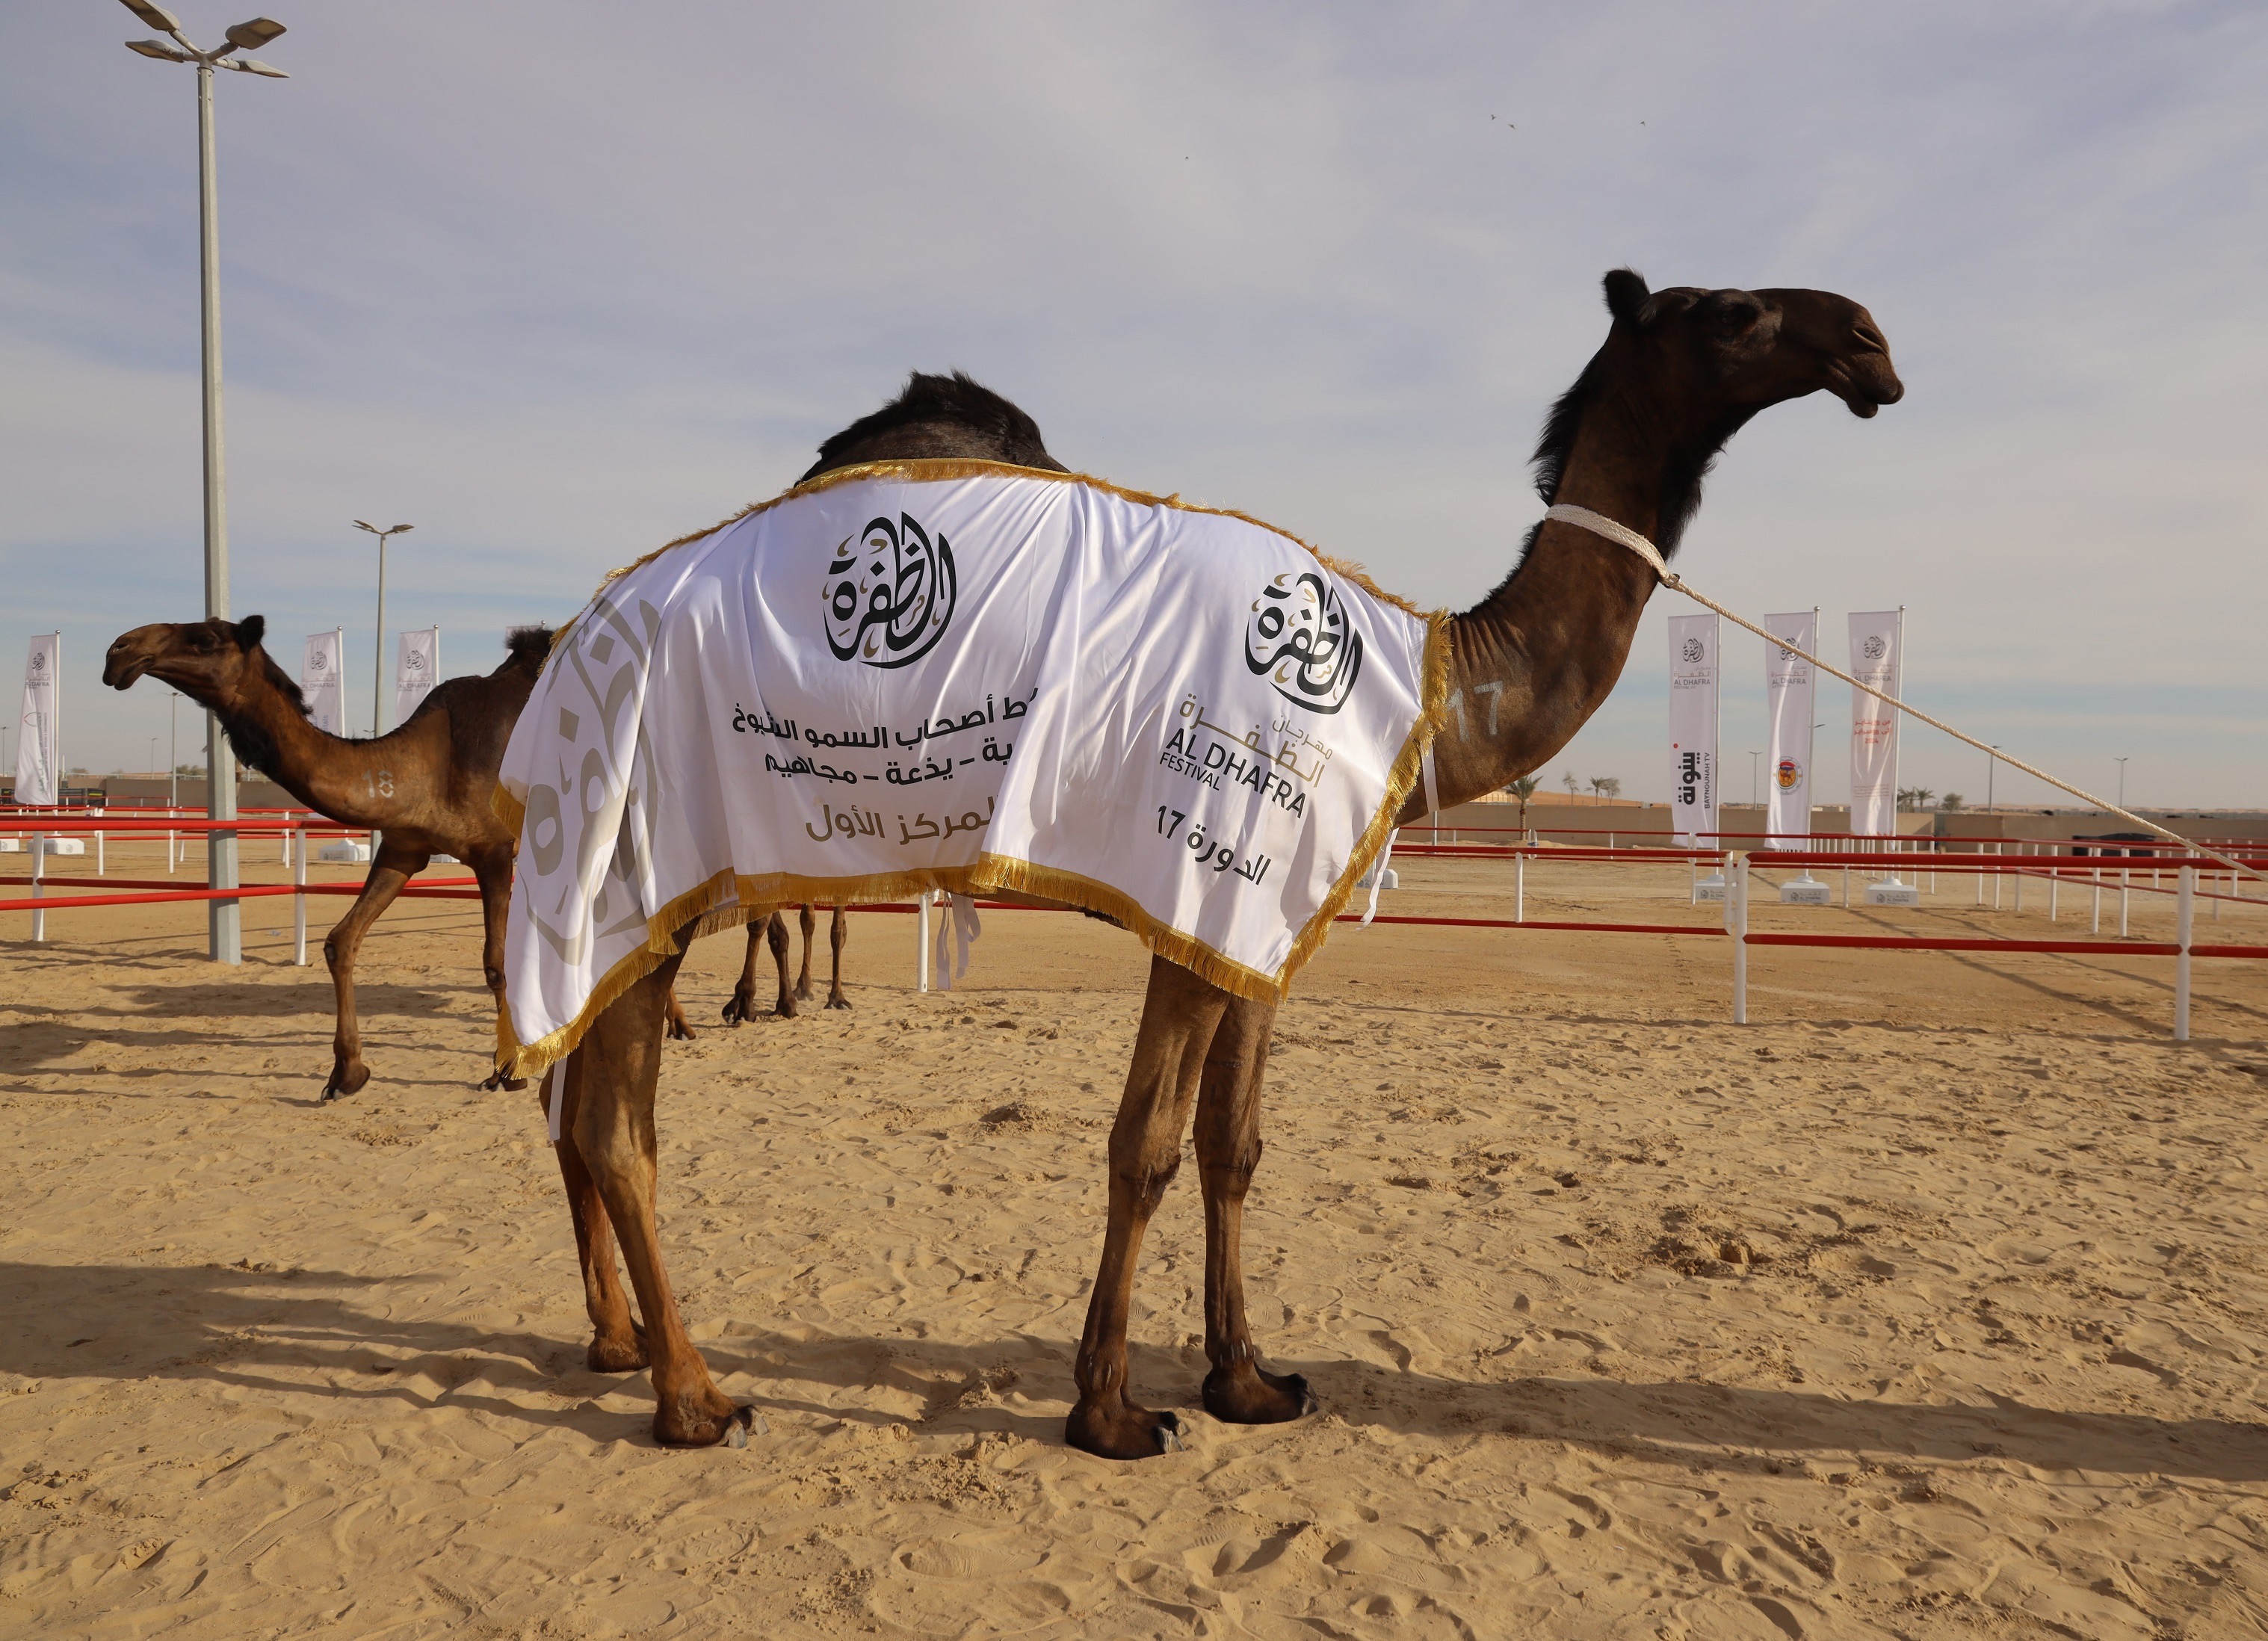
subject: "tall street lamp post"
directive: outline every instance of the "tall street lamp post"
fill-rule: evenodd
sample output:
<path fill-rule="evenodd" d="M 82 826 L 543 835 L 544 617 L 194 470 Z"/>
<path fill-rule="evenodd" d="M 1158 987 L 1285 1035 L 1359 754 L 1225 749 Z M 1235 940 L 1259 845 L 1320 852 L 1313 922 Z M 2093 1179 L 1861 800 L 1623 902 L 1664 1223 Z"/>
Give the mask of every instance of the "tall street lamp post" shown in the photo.
<path fill-rule="evenodd" d="M 256 60 L 229 54 L 261 48 L 286 31 L 284 25 L 261 17 L 227 28 L 223 47 L 208 52 L 188 41 L 173 15 L 151 0 L 122 0 L 138 19 L 168 36 L 173 45 L 155 40 L 126 42 L 129 49 L 155 60 L 195 64 L 197 75 L 199 147 L 202 388 L 204 580 L 207 619 L 227 619 L 230 604 L 225 516 L 212 77 L 215 67 L 269 77 L 290 77 Z M 236 771 L 232 750 L 216 714 L 207 711 L 208 817 L 217 822 L 237 819 Z M 240 902 L 233 898 L 209 901 L 209 956 L 232 964 L 241 961 Z M 232 830 L 209 834 L 209 888 L 232 889 L 239 884 L 237 840 Z"/>
<path fill-rule="evenodd" d="M 2115 760 L 2118 765 L 2117 801 L 2119 807 L 2124 808 L 2124 767 L 2128 760 L 2126 756 L 2120 756 Z"/>
<path fill-rule="evenodd" d="M 378 536 L 379 548 L 378 583 L 376 657 L 374 663 L 372 722 L 372 738 L 380 733 L 380 703 L 383 694 L 383 645 L 387 541 L 392 534 L 408 533 L 415 527 L 411 525 L 399 524 L 384 530 L 362 520 L 353 520 L 355 526 Z"/>

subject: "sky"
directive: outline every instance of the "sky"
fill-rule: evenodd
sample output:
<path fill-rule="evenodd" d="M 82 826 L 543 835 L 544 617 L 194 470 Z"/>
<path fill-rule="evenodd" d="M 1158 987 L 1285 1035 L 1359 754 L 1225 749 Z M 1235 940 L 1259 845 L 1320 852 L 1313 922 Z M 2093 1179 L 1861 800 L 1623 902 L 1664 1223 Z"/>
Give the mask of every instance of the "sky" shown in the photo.
<path fill-rule="evenodd" d="M 1822 394 L 1765 412 L 1725 453 L 1678 562 L 1695 585 L 1749 615 L 1821 607 L 1827 659 L 1840 662 L 1845 612 L 1905 607 L 1909 699 L 2086 787 L 2158 806 L 2268 806 L 2268 670 L 2262 651 L 2268 222 L 2268 10 L 2245 4 L 1341 5 L 482 4 L 274 0 L 289 33 L 258 55 L 293 77 L 217 77 L 232 612 L 264 614 L 290 669 L 304 633 L 345 625 L 350 710 L 369 713 L 376 552 L 350 520 L 416 525 L 388 553 L 389 635 L 439 623 L 446 672 L 489 671 L 508 625 L 571 616 L 607 570 L 785 487 L 827 435 L 889 398 L 909 370 L 963 368 L 1024 406 L 1072 468 L 1258 514 L 1425 605 L 1469 606 L 1501 578 L 1541 508 L 1526 465 L 1543 413 L 1605 336 L 1601 274 L 1627 263 L 1660 285 L 1825 287 L 1867 304 L 1888 336 L 1908 396 L 1867 422 Z M 33 632 L 63 633 L 65 758 L 98 771 L 166 762 L 168 692 L 99 687 L 102 650 L 131 626 L 202 614 L 194 73 L 121 48 L 150 32 L 114 0 L 34 0 L 11 9 L 11 78 L 0 127 L 0 668 L 14 675 Z M 1657 593 L 1619 687 L 1544 777 L 1616 776 L 1628 797 L 1668 793 L 1666 615 L 1695 607 Z M 1728 629 L 1722 734 L 1729 799 L 1763 739 L 1762 643 Z M 1907 732 L 1904 780 L 1982 800 L 1985 758 L 1926 729 Z M 1849 691 L 1823 681 L 1815 791 L 1840 796 Z M 182 0 L 185 31 L 209 45 L 238 14 Z M 2055 796 L 2002 768 L 2003 804 Z"/>

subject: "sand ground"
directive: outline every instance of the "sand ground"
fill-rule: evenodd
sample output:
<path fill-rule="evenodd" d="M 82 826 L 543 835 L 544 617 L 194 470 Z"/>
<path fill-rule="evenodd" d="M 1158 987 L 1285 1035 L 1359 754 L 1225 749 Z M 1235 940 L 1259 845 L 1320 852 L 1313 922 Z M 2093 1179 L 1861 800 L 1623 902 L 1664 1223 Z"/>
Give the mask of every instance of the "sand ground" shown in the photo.
<path fill-rule="evenodd" d="M 362 992 L 372 1085 L 328 1108 L 328 984 L 289 962 L 287 900 L 253 904 L 244 968 L 204 964 L 196 910 L 56 913 L 47 948 L 0 931 L 0 1635 L 122 1636 L 1949 1637 L 2213 1637 L 2268 1634 L 2268 1291 L 2260 1244 L 2268 1223 L 2268 963 L 2201 963 L 2195 1042 L 2168 1041 L 2169 962 L 2132 959 L 1759 952 L 1752 1026 L 1729 1027 L 1721 941 L 1403 928 L 1341 933 L 1282 1012 L 1247 1248 L 1256 1327 L 1273 1363 L 1309 1375 L 1324 1410 L 1295 1426 L 1233 1429 L 1196 1409 L 1203 1247 L 1192 1169 L 1171 1192 L 1149 1240 L 1135 1324 L 1137 1388 L 1188 1419 L 1188 1452 L 1125 1467 L 1067 1451 L 1059 1435 L 1105 1200 L 1101 1151 L 1137 1017 L 1145 960 L 1128 937 L 1071 916 L 994 915 L 963 990 L 914 995 L 911 918 L 854 918 L 851 1011 L 715 1030 L 667 1050 L 661 1107 L 664 1238 L 686 1309 L 723 1385 L 764 1416 L 746 1450 L 674 1454 L 652 1445 L 644 1377 L 591 1374 L 568 1219 L 533 1101 L 475 1091 L 490 1023 L 468 908 L 403 906 L 366 947 Z M 1702 923 L 1675 874 L 1551 865 L 1531 877 L 1529 914 Z M 1951 880 L 1922 912 L 1761 910 L 1768 925 L 2046 931 L 2041 904 L 1980 914 Z M 1499 915 L 1509 887 L 1497 866 L 1417 862 L 1389 909 Z M 696 949 L 682 988 L 697 1020 L 714 1020 L 740 953 L 721 938 Z M 2258 905 L 2205 928 L 2219 939 L 2268 940 Z M 2135 932 L 2161 935 L 2167 910 L 2145 896 Z"/>

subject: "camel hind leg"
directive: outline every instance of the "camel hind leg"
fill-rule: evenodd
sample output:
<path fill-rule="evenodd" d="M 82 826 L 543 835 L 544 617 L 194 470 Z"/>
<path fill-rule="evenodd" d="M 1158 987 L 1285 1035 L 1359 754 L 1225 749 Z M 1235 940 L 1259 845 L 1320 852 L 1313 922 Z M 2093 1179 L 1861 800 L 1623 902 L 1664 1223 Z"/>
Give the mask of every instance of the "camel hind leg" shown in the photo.
<path fill-rule="evenodd" d="M 610 1221 L 595 1181 L 575 1141 L 571 1122 L 581 1095 L 582 1062 L 579 1053 L 554 1066 L 545 1076 L 539 1096 L 548 1121 L 556 1101 L 564 1102 L 557 1125 L 562 1136 L 554 1147 L 571 1209 L 588 1313 L 593 1329 L 585 1363 L 593 1372 L 630 1372 L 649 1365 L 643 1330 L 636 1324 L 616 1271 L 616 1248 Z"/>
<path fill-rule="evenodd" d="M 501 1016 L 505 998 L 504 949 L 513 865 L 513 850 L 509 844 L 480 849 L 466 857 L 478 881 L 482 903 L 484 977 Z M 526 1079 L 509 1077 L 502 1068 L 497 1068 L 479 1086 L 484 1090 L 504 1089 L 516 1092 L 525 1087 Z"/>
<path fill-rule="evenodd" d="M 723 1441 L 743 1446 L 754 1416 L 719 1392 L 682 1324 L 661 1255 L 655 1213 L 657 1159 L 654 1108 L 660 1061 L 664 1002 L 682 958 L 682 949 L 630 987 L 594 1021 L 578 1049 L 582 1064 L 572 1111 L 573 1140 L 615 1230 L 644 1323 L 657 1402 L 653 1434 L 665 1446 L 706 1446 Z"/>
<path fill-rule="evenodd" d="M 794 1018 L 797 1012 L 787 979 L 789 943 L 783 917 L 776 911 L 766 919 L 748 924 L 743 969 L 731 997 L 724 1005 L 722 1017 L 725 1023 L 735 1027 L 756 1017 L 755 998 L 759 953 L 768 946 L 778 970 L 778 996 L 774 1012 L 781 1018 Z"/>
<path fill-rule="evenodd" d="M 829 934 L 831 960 L 830 986 L 825 1008 L 847 1010 L 852 1007 L 844 993 L 842 982 L 842 954 L 847 940 L 847 915 L 844 908 L 838 904 L 834 908 Z"/>
<path fill-rule="evenodd" d="M 1211 1367 L 1203 1387 L 1203 1404 L 1214 1417 L 1234 1424 L 1278 1424 L 1298 1418 L 1315 1407 L 1304 1376 L 1270 1374 L 1259 1366 L 1246 1311 L 1241 1246 L 1244 1198 L 1263 1149 L 1259 1135 L 1260 1093 L 1276 1008 L 1271 1004 L 1238 997 L 1230 1003 L 1207 1053 L 1197 1107 L 1194 1141 L 1200 1170 L 1206 1231 L 1205 1348 Z"/>

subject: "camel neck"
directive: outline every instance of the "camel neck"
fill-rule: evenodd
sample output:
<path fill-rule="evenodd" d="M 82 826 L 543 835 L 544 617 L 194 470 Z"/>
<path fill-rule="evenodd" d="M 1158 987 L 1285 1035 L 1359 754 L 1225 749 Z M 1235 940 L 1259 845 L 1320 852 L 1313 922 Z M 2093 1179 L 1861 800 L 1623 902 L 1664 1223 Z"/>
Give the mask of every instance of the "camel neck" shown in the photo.
<path fill-rule="evenodd" d="M 247 678 L 231 703 L 211 703 L 245 762 L 269 776 L 299 802 L 346 825 L 383 828 L 398 819 L 409 796 L 391 773 L 393 736 L 372 741 L 347 740 L 321 730 L 267 677 L 265 667 L 247 667 Z"/>
<path fill-rule="evenodd" d="M 1500 788 L 1549 762 L 1604 701 L 1623 670 L 1639 618 L 1657 582 L 1653 568 L 1631 548 L 1567 519 L 1547 517 L 1535 529 L 1517 570 L 1483 602 L 1454 618 L 1447 721 L 1435 746 L 1441 803 L 1450 806 Z M 1550 502 L 1587 510 L 1653 541 L 1660 540 L 1665 504 L 1683 517 L 1706 455 L 1694 460 L 1691 445 L 1624 405 L 1608 401 L 1588 407 L 1572 440 Z M 1403 816 L 1413 819 L 1424 802 L 1414 796 Z"/>

